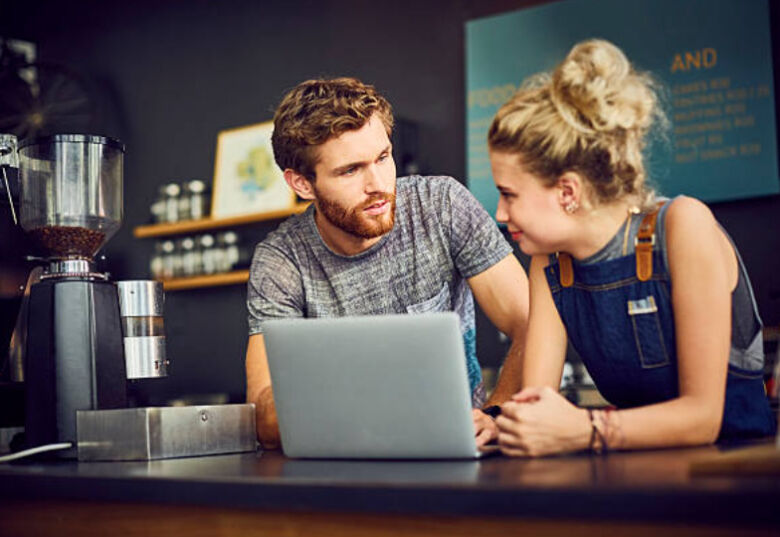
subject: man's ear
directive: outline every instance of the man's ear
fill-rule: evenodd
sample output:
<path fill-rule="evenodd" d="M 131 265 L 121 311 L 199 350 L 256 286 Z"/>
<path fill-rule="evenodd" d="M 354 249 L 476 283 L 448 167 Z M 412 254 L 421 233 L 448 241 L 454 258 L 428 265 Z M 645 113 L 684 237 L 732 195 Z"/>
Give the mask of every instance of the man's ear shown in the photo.
<path fill-rule="evenodd" d="M 307 200 L 314 200 L 315 196 L 311 180 L 291 169 L 285 169 L 283 173 L 285 180 L 291 189 L 301 198 Z"/>
<path fill-rule="evenodd" d="M 576 172 L 570 171 L 559 176 L 556 186 L 558 193 L 558 199 L 562 209 L 571 214 L 577 210 L 582 204 L 584 200 L 584 181 L 582 176 Z"/>

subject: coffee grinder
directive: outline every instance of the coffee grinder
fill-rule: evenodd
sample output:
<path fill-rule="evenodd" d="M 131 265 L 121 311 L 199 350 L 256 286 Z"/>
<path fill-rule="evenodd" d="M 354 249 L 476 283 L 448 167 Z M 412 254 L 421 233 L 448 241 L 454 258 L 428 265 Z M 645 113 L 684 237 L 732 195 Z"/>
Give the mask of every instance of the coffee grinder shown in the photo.
<path fill-rule="evenodd" d="M 24 365 L 25 399 L 25 444 L 29 447 L 70 441 L 75 447 L 57 454 L 61 457 L 76 457 L 76 410 L 113 409 L 127 407 L 126 372 L 117 288 L 106 275 L 95 271 L 93 257 L 120 226 L 122 218 L 123 161 L 124 145 L 117 140 L 98 136 L 62 134 L 26 140 L 19 143 L 20 203 L 20 224 L 37 245 L 48 264 L 38 282 L 30 286 L 26 329 L 27 333 Z"/>
<path fill-rule="evenodd" d="M 56 135 L 22 141 L 18 144 L 21 225 L 38 246 L 48 266 L 30 275 L 9 354 L 24 373 L 14 378 L 25 383 L 25 447 L 51 449 L 56 457 L 83 460 L 142 460 L 248 451 L 256 449 L 254 404 L 127 408 L 127 380 L 167 377 L 163 311 L 164 294 L 161 282 L 142 280 L 114 282 L 94 268 L 93 257 L 122 224 L 123 145 L 115 139 L 88 135 Z"/>

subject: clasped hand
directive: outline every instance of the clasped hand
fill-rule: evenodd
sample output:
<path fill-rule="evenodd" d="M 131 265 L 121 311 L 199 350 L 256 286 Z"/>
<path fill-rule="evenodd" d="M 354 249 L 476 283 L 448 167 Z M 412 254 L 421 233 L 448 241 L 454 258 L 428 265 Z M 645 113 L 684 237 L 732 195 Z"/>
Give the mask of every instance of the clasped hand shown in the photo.
<path fill-rule="evenodd" d="M 549 387 L 524 388 L 501 406 L 502 411 L 495 421 L 498 431 L 498 442 L 503 453 L 512 456 L 535 457 L 576 451 L 586 448 L 589 442 L 591 427 L 587 411 L 573 405 L 555 390 Z"/>

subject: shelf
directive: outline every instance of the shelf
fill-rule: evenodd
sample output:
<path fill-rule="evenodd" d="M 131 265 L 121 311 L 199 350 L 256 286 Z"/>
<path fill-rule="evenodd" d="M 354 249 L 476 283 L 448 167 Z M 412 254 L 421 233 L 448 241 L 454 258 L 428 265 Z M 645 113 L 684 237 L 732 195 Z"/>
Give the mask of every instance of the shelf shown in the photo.
<path fill-rule="evenodd" d="M 309 204 L 305 203 L 300 203 L 289 209 L 218 219 L 209 218 L 197 220 L 192 220 L 173 223 L 146 225 L 134 228 L 134 237 L 139 238 L 160 237 L 208 230 L 249 224 L 283 218 L 304 212 Z"/>
<path fill-rule="evenodd" d="M 172 291 L 197 288 L 230 285 L 239 284 L 247 282 L 249 277 L 249 270 L 239 270 L 226 273 L 207 275 L 203 275 L 162 280 L 163 286 L 165 291 Z"/>

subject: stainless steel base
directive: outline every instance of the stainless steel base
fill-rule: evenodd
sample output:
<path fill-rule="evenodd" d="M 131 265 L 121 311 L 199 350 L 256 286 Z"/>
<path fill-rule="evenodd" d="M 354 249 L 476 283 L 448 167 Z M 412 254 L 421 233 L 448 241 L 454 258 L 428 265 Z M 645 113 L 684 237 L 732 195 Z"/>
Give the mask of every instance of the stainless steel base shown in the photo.
<path fill-rule="evenodd" d="M 111 410 L 90 410 L 77 412 L 78 460 L 83 461 L 114 460 L 147 460 L 252 451 L 256 449 L 256 433 L 255 406 L 251 404 L 132 408 Z"/>

